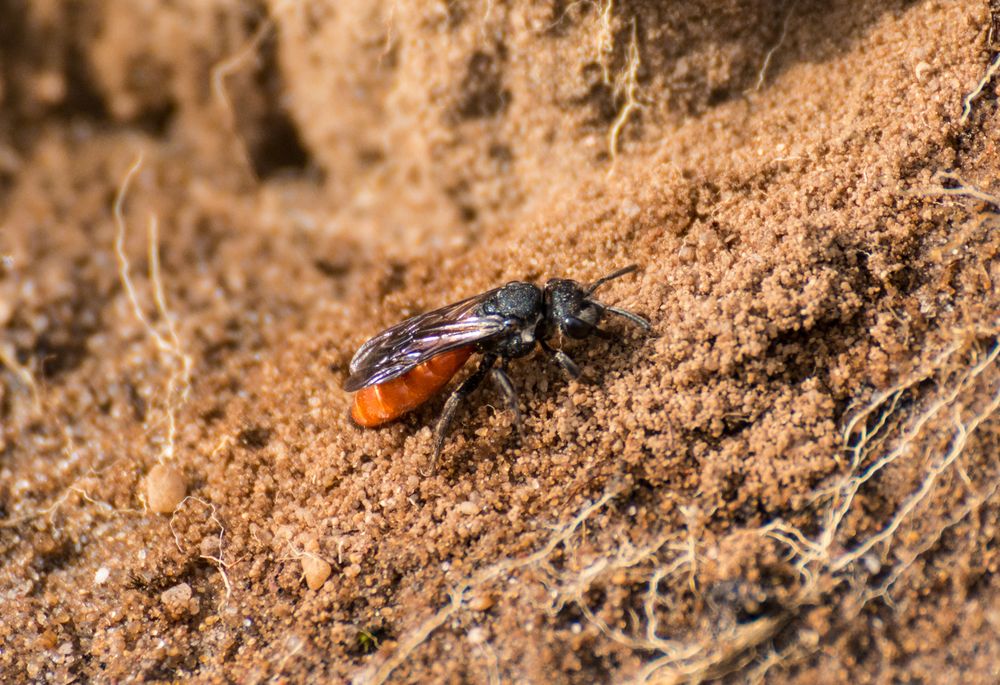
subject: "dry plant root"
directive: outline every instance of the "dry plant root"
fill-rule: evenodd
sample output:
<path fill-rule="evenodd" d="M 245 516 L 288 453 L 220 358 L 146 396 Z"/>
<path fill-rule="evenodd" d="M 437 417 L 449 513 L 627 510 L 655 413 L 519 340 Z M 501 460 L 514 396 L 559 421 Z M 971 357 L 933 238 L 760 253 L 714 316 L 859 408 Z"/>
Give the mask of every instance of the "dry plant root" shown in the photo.
<path fill-rule="evenodd" d="M 560 546 L 566 544 L 591 517 L 622 492 L 622 486 L 614 486 L 607 491 L 600 498 L 581 509 L 572 520 L 558 527 L 543 547 L 536 552 L 521 559 L 504 559 L 473 574 L 450 590 L 450 602 L 425 619 L 413 629 L 399 639 L 397 648 L 380 664 L 373 669 L 360 672 L 352 681 L 369 685 L 380 685 L 388 680 L 394 670 L 404 663 L 418 647 L 429 639 L 431 635 L 455 614 L 468 608 L 469 601 L 486 585 L 502 578 L 507 578 L 511 572 L 530 567 L 535 567 L 549 557 Z"/>
<path fill-rule="evenodd" d="M 163 410 L 167 426 L 166 434 L 158 458 L 158 462 L 147 478 L 146 503 L 158 513 L 171 513 L 169 526 L 179 551 L 185 553 L 174 525 L 174 519 L 183 506 L 191 500 L 209 509 L 209 520 L 219 527 L 217 554 L 200 553 L 199 557 L 215 565 L 223 582 L 225 594 L 220 606 L 228 601 L 232 593 L 232 586 L 226 571 L 230 564 L 223 559 L 223 536 L 226 529 L 216 514 L 215 505 L 200 498 L 186 494 L 187 485 L 179 471 L 171 464 L 176 454 L 177 413 L 189 396 L 193 360 L 182 347 L 173 316 L 168 308 L 160 275 L 158 231 L 158 220 L 155 214 L 150 214 L 148 226 L 148 252 L 149 270 L 148 277 L 156 309 L 165 329 L 162 333 L 146 316 L 130 273 L 130 265 L 125 250 L 126 224 L 123 212 L 123 206 L 131 182 L 142 166 L 143 158 L 141 153 L 129 169 L 120 187 L 114 203 L 113 214 L 117 227 L 115 250 L 119 265 L 119 276 L 129 300 L 134 315 L 154 342 L 162 365 L 171 370 L 167 383 Z M 229 438 L 224 436 L 212 455 L 228 443 Z"/>
<path fill-rule="evenodd" d="M 0 528 L 11 528 L 41 516 L 52 517 L 75 493 L 87 502 L 115 514 L 146 514 L 150 501 L 156 500 L 154 510 L 169 514 L 183 497 L 185 486 L 178 471 L 170 463 L 176 457 L 177 413 L 189 395 L 193 359 L 183 349 L 173 316 L 167 303 L 160 270 L 158 218 L 150 214 L 147 233 L 150 294 L 164 331 L 154 326 L 140 302 L 140 296 L 131 275 L 130 263 L 125 250 L 127 226 L 124 216 L 124 203 L 131 183 L 142 167 L 144 156 L 140 153 L 128 169 L 120 185 L 112 207 L 112 215 L 116 229 L 114 246 L 119 278 L 134 316 L 154 343 L 159 354 L 159 362 L 170 371 L 162 407 L 162 420 L 166 425 L 165 435 L 157 439 L 161 444 L 157 457 L 159 469 L 152 481 L 147 480 L 145 493 L 140 494 L 141 509 L 122 508 L 94 499 L 84 485 L 99 474 L 94 473 L 74 481 L 46 508 L 0 521 Z M 20 366 L 8 365 L 4 348 L 0 345 L 0 361 L 17 372 L 22 381 L 31 389 L 37 408 L 42 407 L 37 385 L 28 370 Z M 64 428 L 63 450 L 71 450 L 76 439 Z"/>
<path fill-rule="evenodd" d="M 610 77 L 609 58 L 614 49 L 613 32 L 613 12 L 614 0 L 608 0 L 597 3 L 598 15 L 598 30 L 595 36 L 595 47 L 596 59 L 602 70 L 602 80 L 607 86 L 611 83 Z"/>
<path fill-rule="evenodd" d="M 225 125 L 233 139 L 236 153 L 247 173 L 257 180 L 250 154 L 245 142 L 238 132 L 236 121 L 236 114 L 226 88 L 226 79 L 241 70 L 256 57 L 264 41 L 276 28 L 276 16 L 282 13 L 292 0 L 282 0 L 275 5 L 271 13 L 262 20 L 252 34 L 240 48 L 214 65 L 211 71 L 210 79 L 213 95 L 223 115 Z"/>
<path fill-rule="evenodd" d="M 993 78 L 1000 69 L 1000 53 L 998 53 L 988 67 L 983 76 L 972 91 L 963 99 L 963 112 L 958 123 L 965 125 L 971 115 L 973 103 L 981 96 L 986 86 L 991 82 Z"/>
<path fill-rule="evenodd" d="M 736 530 L 710 546 L 699 533 L 705 513 L 687 509 L 687 530 L 664 533 L 639 548 L 626 543 L 570 569 L 566 557 L 574 552 L 573 538 L 586 522 L 622 491 L 614 488 L 559 528 L 539 551 L 519 560 L 504 560 L 473 574 L 450 591 L 450 602 L 401 637 L 395 650 L 378 666 L 358 674 L 357 682 L 382 683 L 444 624 L 470 607 L 468 602 L 490 583 L 503 579 L 510 588 L 512 571 L 532 571 L 516 578 L 523 583 L 527 574 L 543 586 L 552 603 L 539 609 L 553 617 L 567 604 L 574 604 L 586 620 L 612 642 L 639 653 L 654 655 L 634 678 L 636 683 L 686 683 L 719 677 L 741 668 L 756 682 L 770 670 L 803 658 L 818 648 L 821 638 L 811 631 L 788 631 L 798 618 L 816 603 L 834 603 L 853 616 L 874 600 L 890 601 L 893 587 L 948 529 L 957 525 L 991 501 L 1000 489 L 1000 473 L 986 483 L 972 483 L 962 462 L 971 438 L 984 426 L 1000 417 L 1000 339 L 985 347 L 973 336 L 957 341 L 854 412 L 842 431 L 846 455 L 845 472 L 815 493 L 809 505 L 821 525 L 811 533 L 779 520 L 755 530 Z M 712 635 L 668 635 L 660 620 L 681 592 L 701 593 L 697 581 L 700 559 L 715 557 L 728 539 L 748 535 L 780 545 L 800 580 L 788 602 L 749 623 L 735 624 Z M 899 493 L 892 510 L 868 536 L 853 540 L 844 525 L 858 509 L 858 495 L 887 469 L 906 466 L 922 475 L 910 491 Z M 626 631 L 608 623 L 588 603 L 586 596 L 598 581 L 614 577 L 646 586 L 641 615 L 633 617 L 634 627 Z M 949 497 L 956 482 L 967 492 L 948 517 L 910 549 L 900 542 L 900 533 L 920 524 L 923 508 L 934 498 Z M 877 558 L 882 565 L 894 560 L 876 586 L 867 586 L 857 580 Z M 558 547 L 565 552 L 559 569 L 549 561 Z M 771 641 L 780 633 L 786 635 L 779 649 Z"/>
<path fill-rule="evenodd" d="M 635 682 L 650 683 L 699 682 L 757 662 L 747 675 L 758 681 L 769 669 L 799 659 L 818 648 L 818 636 L 808 631 L 791 635 L 781 651 L 769 644 L 772 638 L 812 604 L 837 602 L 854 616 L 875 599 L 888 599 L 892 588 L 920 556 L 930 550 L 945 531 L 964 520 L 991 499 L 1000 488 L 1000 476 L 976 487 L 965 477 L 969 495 L 945 522 L 926 536 L 915 549 L 903 549 L 898 539 L 901 529 L 919 522 L 919 512 L 932 496 L 948 496 L 942 480 L 964 473 L 961 461 L 970 437 L 988 421 L 996 421 L 1000 406 L 1000 340 L 986 350 L 958 343 L 856 412 L 845 428 L 844 439 L 850 462 L 847 471 L 833 485 L 817 493 L 822 524 L 813 535 L 778 520 L 752 533 L 780 542 L 788 550 L 788 558 L 803 580 L 796 594 L 778 611 L 704 641 L 662 641 L 619 635 L 614 637 L 636 649 L 653 649 L 661 654 L 646 665 Z M 911 492 L 902 494 L 894 510 L 871 535 L 852 543 L 845 537 L 844 522 L 855 509 L 857 495 L 876 475 L 895 464 L 916 459 L 923 468 L 923 477 Z M 858 570 L 873 562 L 873 553 L 879 559 L 898 559 L 880 584 L 872 588 L 857 585 Z M 918 385 L 930 379 L 939 381 L 939 391 L 923 399 L 923 409 L 910 417 L 902 416 L 901 397 L 918 394 Z M 667 574 L 658 567 L 649 581 L 651 595 Z M 944 440 L 947 447 L 941 453 L 934 448 Z M 647 611 L 648 625 L 654 626 L 651 612 Z M 647 598 L 647 608 L 658 598 Z"/>
<path fill-rule="evenodd" d="M 177 506 L 172 513 L 169 523 L 169 528 L 174 538 L 176 547 L 181 554 L 187 553 L 181 542 L 180 536 L 174 526 L 175 518 L 188 501 L 194 502 L 209 510 L 208 520 L 219 529 L 217 541 L 217 553 L 211 554 L 203 550 L 198 554 L 199 558 L 206 560 L 216 566 L 224 586 L 225 594 L 220 603 L 220 608 L 226 604 L 232 595 L 232 586 L 226 570 L 235 563 L 243 560 L 241 558 L 233 562 L 224 562 L 224 536 L 226 529 L 224 525 L 217 515 L 217 509 L 215 505 L 197 496 L 186 496 Z"/>
<path fill-rule="evenodd" d="M 623 71 L 616 79 L 614 87 L 615 98 L 624 95 L 625 100 L 608 133 L 608 149 L 611 160 L 611 169 L 608 174 L 613 173 L 614 166 L 616 161 L 620 134 L 633 112 L 641 106 L 636 98 L 637 84 L 637 76 L 640 63 L 636 24 L 633 20 L 630 40 L 628 48 L 628 60 Z"/>
<path fill-rule="evenodd" d="M 171 371 L 167 384 L 163 410 L 167 426 L 166 435 L 158 459 L 162 465 L 174 458 L 177 430 L 176 413 L 189 395 L 193 359 L 184 351 L 177 332 L 174 318 L 167 305 L 160 274 L 159 258 L 158 219 L 155 214 L 150 214 L 148 224 L 148 242 L 149 280 L 157 312 L 166 329 L 162 334 L 149 320 L 139 300 L 139 296 L 130 274 L 130 265 L 125 249 L 127 227 L 123 212 L 123 207 L 130 184 L 142 165 L 144 156 L 140 153 L 127 172 L 116 196 L 113 208 L 113 214 L 117 230 L 114 247 L 119 267 L 119 277 L 131 305 L 134 316 L 154 342 L 160 355 L 160 362 Z"/>
<path fill-rule="evenodd" d="M 794 12 L 795 7 L 794 3 L 789 9 L 783 21 L 781 33 L 776 43 L 766 53 L 765 58 L 759 71 L 757 80 L 753 90 L 760 91 L 765 82 L 768 69 L 775 53 L 779 50 L 785 41 L 790 20 Z"/>
<path fill-rule="evenodd" d="M 969 183 L 960 175 L 956 173 L 939 171 L 931 178 L 937 185 L 915 188 L 909 191 L 908 195 L 938 197 L 956 197 L 977 200 L 991 205 L 1000 211 L 1000 196 L 983 190 Z M 944 181 L 953 185 L 944 186 Z"/>
<path fill-rule="evenodd" d="M 18 362 L 13 346 L 8 343 L 0 343 L 0 366 L 8 369 L 15 378 L 17 382 L 26 388 L 32 397 L 32 405 L 36 414 L 42 414 L 42 404 L 38 384 L 33 374 L 29 368 Z"/>

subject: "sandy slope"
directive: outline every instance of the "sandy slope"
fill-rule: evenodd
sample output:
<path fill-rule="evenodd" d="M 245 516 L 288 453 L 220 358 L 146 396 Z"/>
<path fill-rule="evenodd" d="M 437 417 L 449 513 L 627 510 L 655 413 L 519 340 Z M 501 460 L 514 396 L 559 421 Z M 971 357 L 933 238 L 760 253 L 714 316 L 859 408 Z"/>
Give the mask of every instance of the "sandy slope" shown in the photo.
<path fill-rule="evenodd" d="M 0 4 L 0 668 L 3 681 L 554 682 L 673 682 L 711 677 L 782 682 L 996 681 L 999 664 L 1000 413 L 997 77 L 983 80 L 1000 44 L 1000 10 L 983 2 L 553 2 L 549 3 L 213 2 L 67 4 L 14 1 Z M 487 387 L 462 412 L 435 475 L 425 476 L 440 399 L 381 431 L 354 428 L 340 383 L 359 343 L 406 316 L 515 279 L 592 278 L 634 261 L 643 270 L 602 290 L 602 298 L 649 316 L 656 332 L 648 337 L 615 323 L 624 339 L 566 345 L 587 373 L 572 383 L 539 355 L 513 364 L 527 431 L 519 442 L 499 396 Z M 188 498 L 149 490 L 147 475 L 161 462 Z"/>

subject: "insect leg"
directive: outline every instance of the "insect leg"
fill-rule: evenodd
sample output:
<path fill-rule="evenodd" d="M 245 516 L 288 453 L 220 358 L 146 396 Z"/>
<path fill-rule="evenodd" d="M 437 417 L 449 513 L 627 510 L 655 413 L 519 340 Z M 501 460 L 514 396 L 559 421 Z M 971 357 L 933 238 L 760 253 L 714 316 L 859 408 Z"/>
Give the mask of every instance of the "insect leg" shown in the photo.
<path fill-rule="evenodd" d="M 504 361 L 500 367 L 494 367 L 491 371 L 491 376 L 503 395 L 506 402 L 514 417 L 514 422 L 519 435 L 522 441 L 524 436 L 522 417 L 519 406 L 519 402 L 517 392 L 509 376 L 506 371 L 506 361 Z"/>
<path fill-rule="evenodd" d="M 488 354 L 483 356 L 476 371 L 464 380 L 459 386 L 449 397 L 436 424 L 434 434 L 434 445 L 431 474 L 435 472 L 438 456 L 442 450 L 449 425 L 461 401 L 470 395 L 481 383 L 489 372 L 496 360 L 496 355 Z"/>
<path fill-rule="evenodd" d="M 576 379 L 580 377 L 581 371 L 578 365 L 563 351 L 552 347 L 542 340 L 538 340 L 542 347 L 547 353 L 551 354 L 559 365 L 572 379 Z"/>

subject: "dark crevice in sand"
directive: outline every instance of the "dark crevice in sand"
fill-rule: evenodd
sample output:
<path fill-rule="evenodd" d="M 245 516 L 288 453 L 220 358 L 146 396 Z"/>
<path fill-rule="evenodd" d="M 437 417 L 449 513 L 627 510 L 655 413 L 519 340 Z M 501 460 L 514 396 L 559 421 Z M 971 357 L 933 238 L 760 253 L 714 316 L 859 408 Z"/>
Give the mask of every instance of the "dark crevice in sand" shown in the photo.
<path fill-rule="evenodd" d="M 259 55 L 259 66 L 256 72 L 256 85 L 263 97 L 263 109 L 253 113 L 253 118 L 237 117 L 238 125 L 248 146 L 250 158 L 256 175 L 263 180 L 276 176 L 300 175 L 317 169 L 307 148 L 303 142 L 297 124 L 283 105 L 286 92 L 283 80 L 283 73 L 278 64 L 278 38 L 268 38 L 261 43 Z"/>

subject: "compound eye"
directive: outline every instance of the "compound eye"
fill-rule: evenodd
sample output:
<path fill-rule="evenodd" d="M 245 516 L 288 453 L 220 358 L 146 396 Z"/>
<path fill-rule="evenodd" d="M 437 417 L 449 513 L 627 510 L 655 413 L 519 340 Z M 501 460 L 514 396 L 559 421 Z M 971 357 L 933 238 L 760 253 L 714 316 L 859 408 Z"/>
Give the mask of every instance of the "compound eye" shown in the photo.
<path fill-rule="evenodd" d="M 591 333 L 592 325 L 576 317 L 567 317 L 563 322 L 562 330 L 570 337 L 576 339 L 581 339 L 586 337 Z"/>

